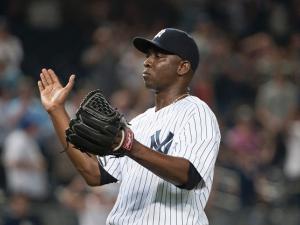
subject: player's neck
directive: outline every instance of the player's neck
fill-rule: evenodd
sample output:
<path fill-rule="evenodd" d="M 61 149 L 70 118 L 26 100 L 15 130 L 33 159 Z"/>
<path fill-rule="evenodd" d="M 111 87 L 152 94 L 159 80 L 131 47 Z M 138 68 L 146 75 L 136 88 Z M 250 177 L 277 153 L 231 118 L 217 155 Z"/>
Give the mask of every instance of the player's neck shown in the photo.
<path fill-rule="evenodd" d="M 155 111 L 157 111 L 163 108 L 180 100 L 188 96 L 189 95 L 189 91 L 188 89 L 184 89 L 182 90 L 168 91 L 162 92 L 164 91 L 156 92 L 155 95 Z"/>

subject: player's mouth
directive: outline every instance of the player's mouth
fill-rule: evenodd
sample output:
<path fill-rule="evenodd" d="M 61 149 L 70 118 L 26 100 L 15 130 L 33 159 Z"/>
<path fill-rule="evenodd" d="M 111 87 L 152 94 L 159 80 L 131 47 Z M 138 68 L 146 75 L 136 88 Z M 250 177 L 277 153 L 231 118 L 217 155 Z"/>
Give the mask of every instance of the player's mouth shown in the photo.
<path fill-rule="evenodd" d="M 144 77 L 149 77 L 150 75 L 150 73 L 146 71 L 145 70 L 142 74 L 143 77 L 146 78 Z"/>

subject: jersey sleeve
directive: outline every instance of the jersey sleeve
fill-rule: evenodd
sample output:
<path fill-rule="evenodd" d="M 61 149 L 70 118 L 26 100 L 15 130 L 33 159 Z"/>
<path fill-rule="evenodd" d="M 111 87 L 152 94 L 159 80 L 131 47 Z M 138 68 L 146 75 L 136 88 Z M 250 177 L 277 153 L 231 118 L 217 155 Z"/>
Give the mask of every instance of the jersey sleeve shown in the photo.
<path fill-rule="evenodd" d="M 194 110 L 193 111 L 182 128 L 178 132 L 174 134 L 173 145 L 173 155 L 178 157 L 182 157 L 189 160 L 194 166 L 197 170 L 201 176 L 205 183 L 213 170 L 219 149 L 220 141 L 220 133 L 218 124 L 216 119 L 214 115 L 211 110 L 207 106 L 203 105 Z"/>
<path fill-rule="evenodd" d="M 114 156 L 109 156 L 101 157 L 97 156 L 97 159 L 101 167 L 106 171 L 112 176 L 118 180 L 119 181 L 123 180 L 122 179 L 122 176 L 120 168 L 120 158 L 112 157 Z"/>

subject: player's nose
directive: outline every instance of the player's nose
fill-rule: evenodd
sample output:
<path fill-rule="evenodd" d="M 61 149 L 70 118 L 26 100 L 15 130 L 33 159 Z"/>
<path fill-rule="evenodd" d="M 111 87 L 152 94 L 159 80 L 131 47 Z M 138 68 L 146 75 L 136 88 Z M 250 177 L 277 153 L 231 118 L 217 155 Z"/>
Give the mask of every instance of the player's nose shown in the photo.
<path fill-rule="evenodd" d="M 153 61 L 153 57 L 149 56 L 144 60 L 143 66 L 144 64 L 144 67 L 150 67 L 152 65 Z"/>

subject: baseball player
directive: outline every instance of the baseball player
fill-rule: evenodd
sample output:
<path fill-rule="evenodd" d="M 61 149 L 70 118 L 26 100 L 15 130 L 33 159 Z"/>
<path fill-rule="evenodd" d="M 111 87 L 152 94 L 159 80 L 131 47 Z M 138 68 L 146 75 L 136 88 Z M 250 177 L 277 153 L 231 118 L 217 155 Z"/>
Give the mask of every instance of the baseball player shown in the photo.
<path fill-rule="evenodd" d="M 107 219 L 107 224 L 116 225 L 146 225 L 206 225 L 208 221 L 204 211 L 212 186 L 215 163 L 219 149 L 220 139 L 220 131 L 215 115 L 205 103 L 188 92 L 188 86 L 198 65 L 199 59 L 198 47 L 192 37 L 184 31 L 172 28 L 162 29 L 152 40 L 138 37 L 133 40 L 134 47 L 145 54 L 144 69 L 142 74 L 146 87 L 154 91 L 155 101 L 155 106 L 134 118 L 127 127 L 119 130 L 110 124 L 104 125 L 95 124 L 96 118 L 85 118 L 84 107 L 88 107 L 88 102 L 83 102 L 75 120 L 70 120 L 64 106 L 65 101 L 73 86 L 75 78 L 72 74 L 66 86 L 62 86 L 53 70 L 49 69 L 42 69 L 38 83 L 42 103 L 49 114 L 52 120 L 58 136 L 73 164 L 89 185 L 98 186 L 114 182 L 120 182 L 120 188 L 117 200 Z M 111 154 L 118 151 L 118 156 L 110 156 L 100 152 L 108 147 Z M 75 148 L 84 149 L 92 154 L 86 154 Z M 107 145 L 111 137 L 115 138 L 113 144 Z M 102 131 L 95 135 L 97 129 Z M 93 138 L 95 143 L 89 143 Z M 112 109 L 109 115 L 114 113 Z M 90 130 L 89 126 L 95 127 Z"/>

